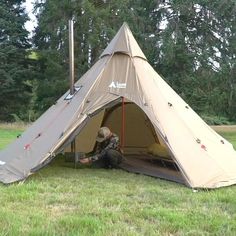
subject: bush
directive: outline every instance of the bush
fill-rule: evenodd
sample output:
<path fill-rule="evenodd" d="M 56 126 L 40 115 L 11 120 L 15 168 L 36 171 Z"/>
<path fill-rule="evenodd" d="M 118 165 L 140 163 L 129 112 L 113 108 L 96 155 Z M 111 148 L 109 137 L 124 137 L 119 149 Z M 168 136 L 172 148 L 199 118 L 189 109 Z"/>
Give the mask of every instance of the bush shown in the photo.
<path fill-rule="evenodd" d="M 232 123 L 229 119 L 223 116 L 219 116 L 207 115 L 201 115 L 202 119 L 209 125 L 231 125 Z"/>

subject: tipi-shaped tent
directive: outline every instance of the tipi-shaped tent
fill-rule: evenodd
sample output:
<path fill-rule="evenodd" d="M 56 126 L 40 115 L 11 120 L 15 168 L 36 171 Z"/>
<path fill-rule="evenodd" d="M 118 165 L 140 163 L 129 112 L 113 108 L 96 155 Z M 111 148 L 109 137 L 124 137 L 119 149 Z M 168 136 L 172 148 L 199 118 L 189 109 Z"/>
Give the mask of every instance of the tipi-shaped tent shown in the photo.
<path fill-rule="evenodd" d="M 77 151 L 92 151 L 98 128 L 103 125 L 110 127 L 113 131 L 124 137 L 124 151 L 127 156 L 127 160 L 124 164 L 124 168 L 140 172 L 142 166 L 135 166 L 135 163 L 144 163 L 146 149 L 151 144 L 157 142 L 165 146 L 177 169 L 177 181 L 184 182 L 188 187 L 213 188 L 236 184 L 236 153 L 231 144 L 216 133 L 194 112 L 152 68 L 134 38 L 127 24 L 123 25 L 114 38 L 91 69 L 80 78 L 75 85 L 77 91 L 72 98 L 68 97 L 68 92 L 59 99 L 56 104 L 51 107 L 29 128 L 19 138 L 0 153 L 0 182 L 9 183 L 24 179 L 45 165 L 58 153 L 63 151 L 76 136 L 77 144 Z M 149 165 L 143 167 L 143 173 L 169 178 L 172 178 L 167 170 L 155 168 L 155 157 L 151 160 L 147 158 Z M 121 118 L 124 114 L 125 109 L 125 133 L 121 132 Z M 138 156 L 144 157 L 138 159 Z"/>

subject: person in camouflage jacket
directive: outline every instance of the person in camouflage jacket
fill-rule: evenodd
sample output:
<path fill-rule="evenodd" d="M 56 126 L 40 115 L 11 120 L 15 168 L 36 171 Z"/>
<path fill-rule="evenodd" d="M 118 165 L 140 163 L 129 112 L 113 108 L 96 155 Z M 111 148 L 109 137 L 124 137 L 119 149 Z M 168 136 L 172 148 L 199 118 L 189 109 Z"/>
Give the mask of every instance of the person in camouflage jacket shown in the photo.
<path fill-rule="evenodd" d="M 98 162 L 102 163 L 101 167 L 102 166 L 106 168 L 117 168 L 122 161 L 123 157 L 120 148 L 119 137 L 115 134 L 111 132 L 109 128 L 105 127 L 101 127 L 98 132 L 98 134 L 96 140 L 97 142 L 95 151 L 93 155 L 86 158 L 80 160 L 81 163 L 86 164 L 84 163 Z"/>

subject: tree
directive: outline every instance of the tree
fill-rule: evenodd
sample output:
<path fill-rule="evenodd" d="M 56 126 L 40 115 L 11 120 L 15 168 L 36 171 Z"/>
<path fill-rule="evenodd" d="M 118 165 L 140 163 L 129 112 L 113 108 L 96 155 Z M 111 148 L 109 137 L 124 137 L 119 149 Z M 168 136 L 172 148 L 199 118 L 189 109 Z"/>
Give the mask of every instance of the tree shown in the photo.
<path fill-rule="evenodd" d="M 200 0 L 193 1 L 191 0 L 186 1 L 180 0 L 169 0 L 159 5 L 158 12 L 162 17 L 162 24 L 165 23 L 165 27 L 159 27 L 159 55 L 158 64 L 159 70 L 182 97 L 193 106 L 194 109 L 202 114 L 219 115 L 227 116 L 229 118 L 233 118 L 229 111 L 233 109 L 236 113 L 232 105 L 232 99 L 235 95 L 235 83 L 232 77 L 233 66 L 235 63 L 235 30 L 236 2 L 232 0 L 227 0 L 223 1 L 217 0 L 212 1 Z"/>
<path fill-rule="evenodd" d="M 23 0 L 2 0 L 0 3 L 0 13 L 1 17 L 0 24 L 0 98 L 0 120 L 9 121 L 13 120 L 14 116 L 24 119 L 31 95 L 31 85 L 28 80 L 31 76 L 29 66 L 29 61 L 27 55 L 27 49 L 31 48 L 28 38 L 28 33 L 24 26 L 24 25 L 28 18 L 22 7 Z"/>
<path fill-rule="evenodd" d="M 148 27 L 146 23 L 150 16 L 149 11 L 154 11 L 156 4 L 151 3 L 154 1 L 147 1 L 149 8 L 145 8 L 142 0 L 137 1 L 123 0 L 119 1 L 113 0 L 94 0 L 72 1 L 64 0 L 60 1 L 52 0 L 46 1 L 38 1 L 36 5 L 38 22 L 38 26 L 35 32 L 34 42 L 39 52 L 40 58 L 40 62 L 39 69 L 41 76 L 38 87 L 38 98 L 36 102 L 37 109 L 43 111 L 53 103 L 69 86 L 68 76 L 69 74 L 68 67 L 68 20 L 73 18 L 75 23 L 75 72 L 77 79 L 90 68 L 99 57 L 103 50 L 113 37 L 124 21 L 128 22 L 134 33 L 142 45 L 150 44 L 154 45 L 155 43 L 150 36 L 152 33 L 152 26 Z M 144 29 L 148 29 L 145 33 Z M 152 51 L 151 46 L 149 51 Z M 46 87 L 48 92 L 44 88 Z"/>
<path fill-rule="evenodd" d="M 212 1 L 202 0 L 159 0 L 155 1 L 151 0 L 82 0 L 78 1 L 70 0 L 39 0 L 36 5 L 37 14 L 39 24 L 36 30 L 34 41 L 40 55 L 40 64 L 39 71 L 41 75 L 38 88 L 38 99 L 36 105 L 43 111 L 58 98 L 69 85 L 68 76 L 68 19 L 73 18 L 75 23 L 75 53 L 76 57 L 75 64 L 77 79 L 92 66 L 124 21 L 128 23 L 138 42 L 154 69 L 164 77 L 167 81 L 196 111 L 206 115 L 224 116 L 235 120 L 236 108 L 234 101 L 236 94 L 236 85 L 234 73 L 235 69 L 235 30 L 236 4 L 234 0 L 216 0 Z M 45 93 L 46 86 L 50 91 Z"/>

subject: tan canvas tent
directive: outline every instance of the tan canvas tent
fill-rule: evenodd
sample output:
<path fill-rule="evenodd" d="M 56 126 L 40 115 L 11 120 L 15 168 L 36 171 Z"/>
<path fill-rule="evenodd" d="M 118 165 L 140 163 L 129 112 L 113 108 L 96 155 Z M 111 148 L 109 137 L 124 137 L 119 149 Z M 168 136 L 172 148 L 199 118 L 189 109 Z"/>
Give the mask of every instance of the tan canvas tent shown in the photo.
<path fill-rule="evenodd" d="M 93 149 L 98 128 L 106 125 L 119 135 L 123 137 L 125 157 L 123 168 L 134 172 L 147 174 L 177 181 L 194 188 L 213 188 L 236 184 L 236 153 L 231 144 L 211 129 L 152 68 L 134 38 L 128 27 L 125 23 L 91 69 L 80 78 L 75 85 L 77 91 L 72 98 L 68 98 L 68 91 L 29 128 L 15 141 L 0 153 L 0 182 L 9 183 L 24 179 L 48 163 L 58 153 L 65 151 L 72 140 L 76 139 L 77 145 L 77 151 L 87 152 Z M 155 143 L 166 149 L 169 157 L 166 161 L 151 154 L 146 150 Z M 173 163 L 174 168 L 169 168 L 168 163 Z"/>

